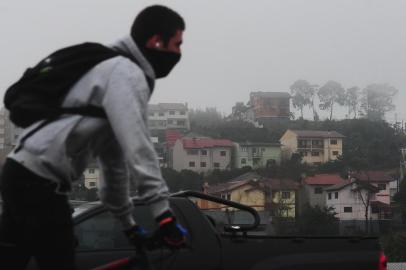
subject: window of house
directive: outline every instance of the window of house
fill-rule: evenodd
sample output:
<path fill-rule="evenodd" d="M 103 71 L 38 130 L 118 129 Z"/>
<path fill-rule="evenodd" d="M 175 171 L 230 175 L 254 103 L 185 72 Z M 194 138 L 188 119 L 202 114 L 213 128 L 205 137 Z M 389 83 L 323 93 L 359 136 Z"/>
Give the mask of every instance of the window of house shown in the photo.
<path fill-rule="evenodd" d="M 154 112 L 149 112 L 149 116 L 153 117 L 154 116 Z"/>
<path fill-rule="evenodd" d="M 180 111 L 180 115 L 185 115 L 187 113 L 184 111 Z"/>
<path fill-rule="evenodd" d="M 169 111 L 169 115 L 175 115 L 175 111 Z"/>
<path fill-rule="evenodd" d="M 206 162 L 200 162 L 200 167 L 204 167 L 202 168 L 206 167 Z"/>
<path fill-rule="evenodd" d="M 247 147 L 241 147 L 241 151 L 243 152 L 247 152 Z"/>
<path fill-rule="evenodd" d="M 201 150 L 201 155 L 202 155 L 206 156 L 207 154 L 207 150 Z"/>
<path fill-rule="evenodd" d="M 312 140 L 312 145 L 315 146 L 322 146 L 323 144 L 322 140 Z"/>
<path fill-rule="evenodd" d="M 94 169 L 89 169 L 89 174 L 94 174 L 95 173 Z"/>
<path fill-rule="evenodd" d="M 262 148 L 261 151 L 264 152 L 266 151 L 266 148 Z"/>
<path fill-rule="evenodd" d="M 332 194 L 330 193 L 328 193 L 328 200 L 331 200 L 332 196 Z"/>
<path fill-rule="evenodd" d="M 339 155 L 339 151 L 332 151 L 333 156 L 338 156 Z"/>
<path fill-rule="evenodd" d="M 89 186 L 91 187 L 95 187 L 96 185 L 96 183 L 94 182 L 89 182 Z"/>
<path fill-rule="evenodd" d="M 336 145 L 337 144 L 337 140 L 335 139 L 331 139 L 330 142 L 331 145 Z"/>
<path fill-rule="evenodd" d="M 244 158 L 242 159 L 241 160 L 241 164 L 246 164 L 246 159 Z"/>
<path fill-rule="evenodd" d="M 322 194 L 323 190 L 322 187 L 315 187 L 314 192 L 316 194 Z"/>
<path fill-rule="evenodd" d="M 378 189 L 381 190 L 386 190 L 386 184 L 378 184 Z"/>
<path fill-rule="evenodd" d="M 335 199 L 338 199 L 338 192 L 335 192 Z"/>
<path fill-rule="evenodd" d="M 171 119 L 169 119 L 168 122 L 168 124 L 174 124 L 174 121 Z"/>
<path fill-rule="evenodd" d="M 226 196 L 227 201 L 228 200 L 231 200 L 231 194 L 229 192 Z"/>
<path fill-rule="evenodd" d="M 344 207 L 344 212 L 347 213 L 352 213 L 352 207 Z"/>
<path fill-rule="evenodd" d="M 226 151 L 220 151 L 220 155 L 222 156 L 226 156 Z"/>
<path fill-rule="evenodd" d="M 198 150 L 194 149 L 189 149 L 188 151 L 187 149 L 187 154 L 190 155 L 198 155 Z"/>
<path fill-rule="evenodd" d="M 219 168 L 220 167 L 220 163 L 216 162 L 214 162 L 213 165 L 214 168 Z"/>
<path fill-rule="evenodd" d="M 286 191 L 283 191 L 282 194 L 282 199 L 289 199 L 290 197 L 290 192 Z"/>
<path fill-rule="evenodd" d="M 313 156 L 319 156 L 320 154 L 320 152 L 318 151 L 312 151 L 311 154 Z"/>
<path fill-rule="evenodd" d="M 195 162 L 191 161 L 190 163 L 189 161 L 189 167 L 195 167 Z"/>
<path fill-rule="evenodd" d="M 164 116 L 164 113 L 163 112 L 159 112 L 159 116 Z"/>
<path fill-rule="evenodd" d="M 186 121 L 184 120 L 177 120 L 177 124 L 180 126 L 185 126 L 186 125 Z"/>

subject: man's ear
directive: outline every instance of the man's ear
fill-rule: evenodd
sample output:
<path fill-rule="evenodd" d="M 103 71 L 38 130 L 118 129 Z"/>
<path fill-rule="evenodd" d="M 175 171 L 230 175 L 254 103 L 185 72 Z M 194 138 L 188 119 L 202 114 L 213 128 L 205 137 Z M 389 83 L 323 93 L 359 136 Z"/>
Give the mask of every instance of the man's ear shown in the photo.
<path fill-rule="evenodd" d="M 145 48 L 155 49 L 163 49 L 164 47 L 164 43 L 161 37 L 162 36 L 155 34 L 157 35 L 154 35 L 147 40 Z"/>

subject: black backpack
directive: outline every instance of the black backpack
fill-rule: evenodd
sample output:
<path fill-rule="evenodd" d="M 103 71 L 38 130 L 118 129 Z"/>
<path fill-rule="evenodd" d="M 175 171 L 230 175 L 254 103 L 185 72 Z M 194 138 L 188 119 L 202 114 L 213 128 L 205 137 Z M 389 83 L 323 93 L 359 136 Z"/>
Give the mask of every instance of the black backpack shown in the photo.
<path fill-rule="evenodd" d="M 97 43 L 85 43 L 61 49 L 53 53 L 41 61 L 35 66 L 26 70 L 22 77 L 15 83 L 7 89 L 4 99 L 5 107 L 10 111 L 10 119 L 15 125 L 25 128 L 38 121 L 46 119 L 49 122 L 66 113 L 87 115 L 97 117 L 107 117 L 101 108 L 91 106 L 72 108 L 62 108 L 61 106 L 64 99 L 68 92 L 72 87 L 83 75 L 100 62 L 122 54 L 112 49 Z"/>

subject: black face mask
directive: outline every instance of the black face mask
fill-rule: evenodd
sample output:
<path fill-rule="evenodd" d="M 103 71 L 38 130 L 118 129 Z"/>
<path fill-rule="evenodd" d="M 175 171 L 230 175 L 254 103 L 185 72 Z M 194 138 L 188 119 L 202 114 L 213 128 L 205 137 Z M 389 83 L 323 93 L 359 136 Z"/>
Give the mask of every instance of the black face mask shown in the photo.
<path fill-rule="evenodd" d="M 143 53 L 145 54 L 144 55 L 152 66 L 154 70 L 157 79 L 158 78 L 162 78 L 167 76 L 173 68 L 179 61 L 181 57 L 181 54 L 173 52 L 163 51 L 158 50 L 154 49 L 144 48 Z"/>

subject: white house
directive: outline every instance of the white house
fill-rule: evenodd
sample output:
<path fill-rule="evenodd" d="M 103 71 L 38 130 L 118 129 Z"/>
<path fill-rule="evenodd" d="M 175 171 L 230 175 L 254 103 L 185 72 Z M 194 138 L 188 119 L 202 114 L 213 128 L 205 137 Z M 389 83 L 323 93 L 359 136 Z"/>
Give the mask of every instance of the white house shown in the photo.
<path fill-rule="evenodd" d="M 95 188 L 99 189 L 100 183 L 100 171 L 98 167 L 94 165 L 92 165 L 85 169 L 84 173 L 84 184 L 87 189 L 91 189 Z"/>
<path fill-rule="evenodd" d="M 351 182 L 343 183 L 332 186 L 325 189 L 326 193 L 326 206 L 333 208 L 336 213 L 336 217 L 342 220 L 365 220 L 366 205 L 368 205 L 368 218 L 373 219 L 378 219 L 379 215 L 373 212 L 374 206 L 378 201 L 376 199 L 376 194 L 379 190 L 378 188 L 368 183 L 359 181 L 353 181 Z"/>

